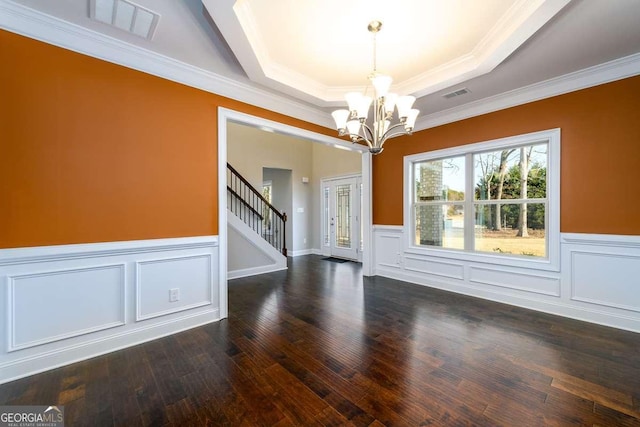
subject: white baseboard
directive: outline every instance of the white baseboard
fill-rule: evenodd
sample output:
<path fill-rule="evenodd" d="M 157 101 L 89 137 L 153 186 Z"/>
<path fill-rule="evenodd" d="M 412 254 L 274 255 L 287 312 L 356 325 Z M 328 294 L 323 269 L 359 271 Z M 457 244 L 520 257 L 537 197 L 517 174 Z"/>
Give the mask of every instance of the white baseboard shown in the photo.
<path fill-rule="evenodd" d="M 405 252 L 403 245 L 403 230 L 396 226 L 374 226 L 374 271 L 377 275 L 553 314 L 640 333 L 640 288 L 637 284 L 637 273 L 640 269 L 640 236 L 626 236 L 568 233 L 561 233 L 561 253 L 560 272 L 553 272 L 486 264 Z"/>
<path fill-rule="evenodd" d="M 486 289 L 473 287 L 462 284 L 448 282 L 426 277 L 424 275 L 410 274 L 404 271 L 385 268 L 377 268 L 374 275 L 438 289 L 511 305 L 560 316 L 630 331 L 635 332 L 640 332 L 640 318 L 602 311 L 592 307 L 580 307 L 565 303 L 559 299 L 553 300 L 543 300 L 533 297 L 507 294 Z"/>
<path fill-rule="evenodd" d="M 232 271 L 229 271 L 227 275 L 229 280 L 246 277 L 263 274 L 279 271 L 287 270 L 288 267 L 283 267 L 279 265 L 269 265 L 265 266 L 262 266 L 244 269 Z"/>
<path fill-rule="evenodd" d="M 307 249 L 295 251 L 291 251 L 288 255 L 292 257 L 296 257 L 301 256 L 316 254 L 320 254 L 320 250 L 311 248 Z"/>
<path fill-rule="evenodd" d="M 94 340 L 87 340 L 79 344 L 47 352 L 5 363 L 0 364 L 0 384 L 16 380 L 25 377 L 113 352 L 122 349 L 150 341 L 220 320 L 219 309 L 200 312 L 166 320 L 152 325 Z"/>
<path fill-rule="evenodd" d="M 6 339 L 0 340 L 0 384 L 9 381 L 174 333 L 220 319 L 219 250 L 217 236 L 200 237 L 24 248 L 0 250 L 0 284 L 6 291 L 0 293 L 0 305 L 6 315 L 0 317 L 0 330 Z M 178 301 L 170 301 L 170 291 L 178 288 Z"/>

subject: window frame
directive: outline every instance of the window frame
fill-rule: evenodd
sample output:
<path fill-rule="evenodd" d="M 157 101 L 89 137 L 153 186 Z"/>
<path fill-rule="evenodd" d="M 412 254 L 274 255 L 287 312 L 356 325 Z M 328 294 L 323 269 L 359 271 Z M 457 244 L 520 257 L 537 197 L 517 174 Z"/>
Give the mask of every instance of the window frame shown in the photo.
<path fill-rule="evenodd" d="M 560 271 L 560 162 L 561 130 L 557 128 L 547 130 L 486 141 L 406 156 L 404 158 L 404 189 L 403 213 L 404 249 L 406 253 L 453 259 L 471 262 L 498 264 L 511 267 L 521 267 L 552 271 Z M 474 196 L 474 163 L 467 160 L 465 164 L 465 201 L 461 204 L 465 205 L 465 250 L 415 245 L 414 184 L 414 164 L 422 162 L 477 154 L 541 143 L 547 143 L 547 182 L 545 218 L 546 226 L 546 258 L 496 254 L 468 249 L 468 240 L 473 238 L 475 222 L 474 208 L 467 212 L 466 206 L 474 207 L 476 203 Z"/>

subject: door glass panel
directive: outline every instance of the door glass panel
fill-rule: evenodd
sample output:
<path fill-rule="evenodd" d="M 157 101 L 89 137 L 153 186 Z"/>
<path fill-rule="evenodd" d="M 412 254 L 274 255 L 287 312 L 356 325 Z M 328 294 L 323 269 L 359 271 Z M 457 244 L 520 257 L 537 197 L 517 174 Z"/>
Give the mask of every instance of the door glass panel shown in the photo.
<path fill-rule="evenodd" d="M 330 193 L 330 187 L 324 187 L 323 196 L 323 214 L 324 222 L 323 233 L 324 231 L 323 242 L 324 246 L 330 246 L 330 214 L 329 207 L 330 199 L 329 201 Z"/>
<path fill-rule="evenodd" d="M 336 214 L 335 227 L 336 231 L 335 235 L 336 241 L 336 247 L 347 248 L 351 248 L 351 222 L 351 184 L 336 185 Z"/>

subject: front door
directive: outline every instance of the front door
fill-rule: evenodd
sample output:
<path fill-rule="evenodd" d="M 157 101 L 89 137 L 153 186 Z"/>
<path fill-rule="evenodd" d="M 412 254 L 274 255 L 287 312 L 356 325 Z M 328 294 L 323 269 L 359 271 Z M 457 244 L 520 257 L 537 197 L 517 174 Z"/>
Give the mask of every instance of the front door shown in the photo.
<path fill-rule="evenodd" d="M 322 181 L 323 207 L 323 254 L 343 258 L 358 260 L 360 255 L 360 216 L 361 181 L 360 177 L 343 178 Z"/>

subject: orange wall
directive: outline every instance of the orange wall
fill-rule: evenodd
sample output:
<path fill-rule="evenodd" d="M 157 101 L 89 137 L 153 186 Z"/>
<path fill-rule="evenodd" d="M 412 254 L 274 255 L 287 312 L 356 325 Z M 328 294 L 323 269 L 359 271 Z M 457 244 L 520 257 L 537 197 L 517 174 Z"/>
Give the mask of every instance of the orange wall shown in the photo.
<path fill-rule="evenodd" d="M 553 128 L 561 128 L 561 232 L 639 235 L 640 228 L 640 76 L 623 80 L 551 98 L 418 132 L 412 136 L 395 139 L 386 144 L 384 153 L 374 158 L 373 169 L 373 224 L 403 225 L 403 156 Z"/>
<path fill-rule="evenodd" d="M 0 229 L 0 248 L 209 235 L 218 234 L 217 175 L 217 107 L 221 106 L 322 133 L 333 134 L 331 130 L 192 88 L 0 30 Z"/>

